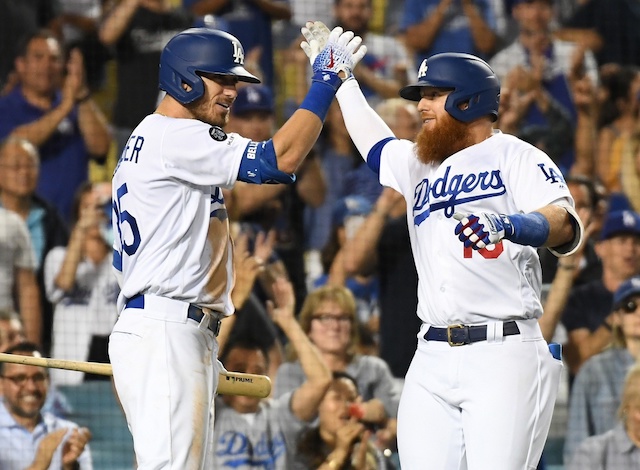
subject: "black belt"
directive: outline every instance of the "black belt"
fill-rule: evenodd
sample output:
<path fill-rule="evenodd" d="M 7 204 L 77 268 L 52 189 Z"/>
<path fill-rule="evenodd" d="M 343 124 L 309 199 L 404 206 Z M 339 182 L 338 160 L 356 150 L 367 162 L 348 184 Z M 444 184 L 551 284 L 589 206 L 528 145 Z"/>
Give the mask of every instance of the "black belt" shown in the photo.
<path fill-rule="evenodd" d="M 202 309 L 194 305 L 190 304 L 188 308 L 187 317 L 188 318 L 200 323 L 205 315 Z M 144 299 L 144 295 L 138 294 L 126 301 L 125 308 L 129 308 L 144 309 L 145 305 Z M 213 332 L 215 336 L 218 336 L 220 330 L 221 320 L 211 315 L 210 318 L 208 328 Z"/>
<path fill-rule="evenodd" d="M 428 341 L 446 341 L 452 346 L 458 346 L 470 344 L 476 342 L 487 340 L 487 325 L 477 326 L 471 326 L 458 324 L 449 326 L 445 328 L 430 327 L 423 337 Z M 503 322 L 503 336 L 507 336 L 521 334 L 516 321 Z"/>

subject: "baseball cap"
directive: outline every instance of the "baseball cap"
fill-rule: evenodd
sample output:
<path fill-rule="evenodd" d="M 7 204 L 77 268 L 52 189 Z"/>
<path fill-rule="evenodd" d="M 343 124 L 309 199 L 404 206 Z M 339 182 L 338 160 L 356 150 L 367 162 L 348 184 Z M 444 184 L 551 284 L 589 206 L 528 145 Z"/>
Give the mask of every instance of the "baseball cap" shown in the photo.
<path fill-rule="evenodd" d="M 603 223 L 600 235 L 600 240 L 606 240 L 621 234 L 631 234 L 640 236 L 640 215 L 634 211 L 628 210 L 612 211 L 607 215 Z"/>
<path fill-rule="evenodd" d="M 366 215 L 372 210 L 372 205 L 370 201 L 362 196 L 354 195 L 350 195 L 340 199 L 334 204 L 332 216 L 333 224 L 339 226 L 344 225 L 346 219 L 353 216 Z"/>
<path fill-rule="evenodd" d="M 640 276 L 635 276 L 623 282 L 615 292 L 614 294 L 613 301 L 614 308 L 618 308 L 618 306 L 622 304 L 631 297 L 636 295 L 640 295 Z"/>
<path fill-rule="evenodd" d="M 238 92 L 237 97 L 231 108 L 232 115 L 240 115 L 252 112 L 267 112 L 271 114 L 274 113 L 274 106 L 273 97 L 271 91 L 268 87 L 260 85 L 249 85 L 238 88 Z"/>

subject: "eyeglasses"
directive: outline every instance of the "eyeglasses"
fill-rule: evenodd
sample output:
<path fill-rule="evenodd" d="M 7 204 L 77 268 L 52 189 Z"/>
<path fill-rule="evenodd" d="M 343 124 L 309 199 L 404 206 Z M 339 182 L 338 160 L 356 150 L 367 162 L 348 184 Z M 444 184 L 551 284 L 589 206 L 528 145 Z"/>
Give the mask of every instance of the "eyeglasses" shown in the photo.
<path fill-rule="evenodd" d="M 328 326 L 330 324 L 344 325 L 352 323 L 353 319 L 350 315 L 338 315 L 322 314 L 318 314 L 320 315 L 313 316 L 311 320 L 316 320 L 324 326 Z"/>
<path fill-rule="evenodd" d="M 23 374 L 12 376 L 2 376 L 2 378 L 12 381 L 15 386 L 20 387 L 24 386 L 29 379 L 36 385 L 42 385 L 46 381 L 47 377 L 44 373 L 39 373 L 29 376 Z"/>
<path fill-rule="evenodd" d="M 636 311 L 638 307 L 638 303 L 634 300 L 628 300 L 628 301 L 623 304 L 622 303 L 621 309 L 626 313 L 633 313 Z"/>
<path fill-rule="evenodd" d="M 25 162 L 26 163 L 14 165 L 2 164 L 0 167 L 4 168 L 10 171 L 14 171 L 27 170 L 31 171 L 36 170 L 39 166 L 38 164 Z"/>

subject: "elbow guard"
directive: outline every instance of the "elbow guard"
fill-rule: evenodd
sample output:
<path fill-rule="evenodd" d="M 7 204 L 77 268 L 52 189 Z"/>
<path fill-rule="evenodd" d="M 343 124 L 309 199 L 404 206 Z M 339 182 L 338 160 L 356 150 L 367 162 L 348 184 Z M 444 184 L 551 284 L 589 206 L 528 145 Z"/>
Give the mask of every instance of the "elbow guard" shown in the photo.
<path fill-rule="evenodd" d="M 276 183 L 289 184 L 295 182 L 296 178 L 295 174 L 289 174 L 278 170 L 277 164 L 277 160 L 272 140 L 261 142 L 257 142 L 251 141 L 246 148 L 242 157 L 238 174 L 238 180 L 249 183 L 258 184 L 278 184 Z"/>

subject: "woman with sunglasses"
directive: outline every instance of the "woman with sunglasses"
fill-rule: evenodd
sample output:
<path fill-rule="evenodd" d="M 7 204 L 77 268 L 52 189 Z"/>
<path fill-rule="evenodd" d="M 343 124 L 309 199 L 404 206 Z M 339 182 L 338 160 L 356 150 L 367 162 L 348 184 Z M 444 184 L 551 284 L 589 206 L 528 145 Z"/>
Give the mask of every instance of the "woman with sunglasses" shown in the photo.
<path fill-rule="evenodd" d="M 640 276 L 635 276 L 622 283 L 614 295 L 613 307 L 612 340 L 610 347 L 589 359 L 581 368 L 575 379 L 570 396 L 568 425 L 564 450 L 564 461 L 568 463 L 576 449 L 587 437 L 603 433 L 615 427 L 617 412 L 622 394 L 625 377 L 629 370 L 640 357 Z"/>

